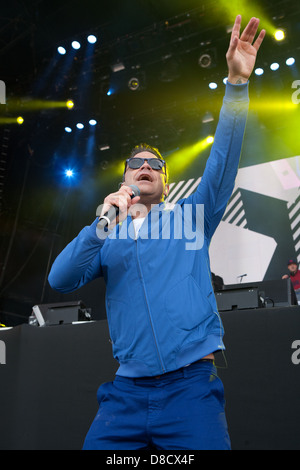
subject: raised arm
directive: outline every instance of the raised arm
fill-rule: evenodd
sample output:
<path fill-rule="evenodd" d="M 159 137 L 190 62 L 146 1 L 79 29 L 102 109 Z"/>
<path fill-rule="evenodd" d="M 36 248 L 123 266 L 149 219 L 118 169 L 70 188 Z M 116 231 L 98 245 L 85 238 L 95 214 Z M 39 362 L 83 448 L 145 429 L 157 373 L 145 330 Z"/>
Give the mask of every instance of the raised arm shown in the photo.
<path fill-rule="evenodd" d="M 232 193 L 238 168 L 247 116 L 249 98 L 248 97 L 248 81 L 255 64 L 257 52 L 264 38 L 265 30 L 261 31 L 254 43 L 253 42 L 260 21 L 256 18 L 252 18 L 240 36 L 241 15 L 238 15 L 234 24 L 226 57 L 228 66 L 228 81 L 214 141 L 203 176 L 196 192 L 185 201 L 186 203 L 199 204 L 204 204 L 205 230 L 206 237 L 211 238 L 224 213 L 228 200 Z"/>

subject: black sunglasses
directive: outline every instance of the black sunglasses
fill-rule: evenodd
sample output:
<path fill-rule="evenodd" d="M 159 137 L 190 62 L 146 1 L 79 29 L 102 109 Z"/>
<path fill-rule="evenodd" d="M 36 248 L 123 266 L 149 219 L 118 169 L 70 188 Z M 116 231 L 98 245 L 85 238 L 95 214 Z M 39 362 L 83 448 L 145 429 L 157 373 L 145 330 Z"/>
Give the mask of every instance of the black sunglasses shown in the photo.
<path fill-rule="evenodd" d="M 148 158 L 132 157 L 128 159 L 127 158 L 126 163 L 130 169 L 138 169 L 143 165 L 146 160 L 147 162 L 153 170 L 161 170 L 164 166 L 165 165 L 165 161 L 157 158 Z M 125 169 L 126 171 L 126 166 Z"/>

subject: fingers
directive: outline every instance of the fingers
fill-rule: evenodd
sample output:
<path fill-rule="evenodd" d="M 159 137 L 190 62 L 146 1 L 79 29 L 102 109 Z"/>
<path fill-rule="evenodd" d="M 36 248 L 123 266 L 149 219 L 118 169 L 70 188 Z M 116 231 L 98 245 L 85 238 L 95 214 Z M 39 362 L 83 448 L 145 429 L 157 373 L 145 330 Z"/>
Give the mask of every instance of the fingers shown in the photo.
<path fill-rule="evenodd" d="M 111 207 L 115 207 L 119 208 L 119 213 L 127 213 L 130 206 L 136 203 L 140 200 L 140 197 L 138 196 L 131 198 L 132 194 L 132 190 L 129 186 L 123 185 L 122 186 L 117 193 L 112 193 L 105 198 L 103 206 L 102 205 L 101 215 L 104 215 Z"/>
<path fill-rule="evenodd" d="M 259 33 L 259 35 L 256 40 L 253 44 L 253 46 L 256 50 L 257 51 L 258 51 L 265 36 L 266 32 L 264 29 Z"/>
<path fill-rule="evenodd" d="M 236 18 L 232 31 L 229 45 L 228 54 L 232 54 L 237 46 L 240 32 L 241 20 L 241 15 L 238 15 Z"/>
<path fill-rule="evenodd" d="M 131 187 L 126 185 L 123 182 L 122 185 L 119 190 L 119 191 L 124 192 L 126 192 L 130 195 L 128 196 L 132 196 L 132 189 Z"/>
<path fill-rule="evenodd" d="M 259 23 L 259 19 L 254 17 L 253 18 L 252 17 L 241 35 L 240 39 L 243 41 L 248 42 L 252 44 L 253 41 L 257 31 Z"/>
<path fill-rule="evenodd" d="M 253 41 L 257 32 L 259 23 L 261 21 L 257 18 L 253 17 L 254 18 L 251 18 L 248 24 L 245 28 L 240 38 L 241 40 L 250 43 L 251 45 Z M 255 48 L 257 52 L 264 38 L 266 31 L 263 29 L 259 34 L 259 35 L 253 45 L 254 49 Z"/>
<path fill-rule="evenodd" d="M 111 194 L 104 199 L 104 203 L 102 209 L 101 215 L 104 215 L 111 207 L 115 207 L 119 209 L 120 213 L 121 212 L 127 211 L 129 206 L 130 206 L 131 199 L 129 195 L 128 194 L 128 198 L 124 193 L 117 192 L 119 193 L 115 193 Z"/>
<path fill-rule="evenodd" d="M 241 15 L 237 15 L 234 25 L 232 29 L 231 38 L 230 42 L 232 42 L 233 41 L 235 37 L 239 37 L 240 33 L 241 19 Z"/>
<path fill-rule="evenodd" d="M 238 43 L 238 39 L 252 44 L 253 41 L 257 32 L 258 26 L 260 21 L 258 18 L 252 17 L 249 22 L 240 36 L 241 19 L 241 15 L 237 15 L 234 25 L 232 29 L 231 37 L 230 42 L 229 49 L 235 49 Z M 258 50 L 264 38 L 266 31 L 262 30 L 253 45 L 257 51 Z"/>

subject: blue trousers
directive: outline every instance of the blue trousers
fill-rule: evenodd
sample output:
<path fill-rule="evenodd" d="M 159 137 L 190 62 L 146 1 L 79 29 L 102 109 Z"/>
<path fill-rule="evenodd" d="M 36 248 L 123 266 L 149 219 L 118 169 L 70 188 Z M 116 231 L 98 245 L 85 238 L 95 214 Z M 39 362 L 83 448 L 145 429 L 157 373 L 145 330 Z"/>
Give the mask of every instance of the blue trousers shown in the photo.
<path fill-rule="evenodd" d="M 224 409 L 225 402 L 223 385 L 216 372 L 215 366 L 209 362 L 196 362 L 187 367 L 163 375 L 159 378 L 139 378 L 135 379 L 116 376 L 115 381 L 102 384 L 98 390 L 97 396 L 100 407 L 97 414 L 86 436 L 83 450 L 140 450 L 144 449 L 171 450 L 221 450 L 230 449 L 230 443 Z"/>

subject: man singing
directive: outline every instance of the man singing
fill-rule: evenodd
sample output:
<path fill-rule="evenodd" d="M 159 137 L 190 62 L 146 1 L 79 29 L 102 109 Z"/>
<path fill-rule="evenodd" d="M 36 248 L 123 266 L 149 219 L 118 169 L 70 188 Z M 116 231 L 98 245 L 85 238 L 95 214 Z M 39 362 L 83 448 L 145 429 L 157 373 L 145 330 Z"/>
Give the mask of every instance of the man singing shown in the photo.
<path fill-rule="evenodd" d="M 172 450 L 231 449 L 224 409 L 224 391 L 214 364 L 214 353 L 224 349 L 223 328 L 213 292 L 208 251 L 211 239 L 221 219 L 233 189 L 239 162 L 248 108 L 248 81 L 255 63 L 257 52 L 266 33 L 263 29 L 254 41 L 260 20 L 252 18 L 240 36 L 241 15 L 237 15 L 226 56 L 228 67 L 228 81 L 214 141 L 202 179 L 195 193 L 179 201 L 171 211 L 165 204 L 164 199 L 168 193 L 167 165 L 157 150 L 146 145 L 137 146 L 125 163 L 123 182 L 120 190 L 107 196 L 102 209 L 104 215 L 113 205 L 119 209 L 119 216 L 106 229 L 99 227 L 98 218 L 89 226 L 84 228 L 56 259 L 49 274 L 49 284 L 60 292 L 71 292 L 101 275 L 106 283 L 106 309 L 114 356 L 120 364 L 114 381 L 102 384 L 98 391 L 99 410 L 86 436 L 83 449 L 127 450 L 142 449 Z M 185 226 L 187 216 L 194 232 L 201 238 L 201 243 L 193 245 L 187 235 L 177 236 L 176 227 Z M 138 187 L 141 195 L 133 197 L 131 184 Z M 201 225 L 197 209 L 203 206 Z"/>

